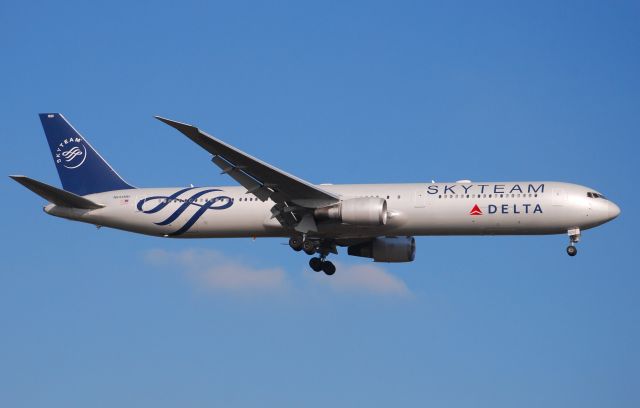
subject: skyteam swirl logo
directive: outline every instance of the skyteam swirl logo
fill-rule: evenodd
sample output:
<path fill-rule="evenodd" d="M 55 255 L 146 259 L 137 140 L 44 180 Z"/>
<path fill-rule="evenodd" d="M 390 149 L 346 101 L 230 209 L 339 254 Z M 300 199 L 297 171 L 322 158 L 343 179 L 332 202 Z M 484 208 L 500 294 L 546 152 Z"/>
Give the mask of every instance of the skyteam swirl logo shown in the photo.
<path fill-rule="evenodd" d="M 189 230 L 208 210 L 223 210 L 233 206 L 233 200 L 227 196 L 218 196 L 214 198 L 202 199 L 202 196 L 214 192 L 223 190 L 217 189 L 206 189 L 198 192 L 186 198 L 180 196 L 185 193 L 195 189 L 192 187 L 180 190 L 169 196 L 153 196 L 145 198 L 137 202 L 137 209 L 143 213 L 148 214 L 152 214 L 160 212 L 166 208 L 171 204 L 177 203 L 181 203 L 177 208 L 171 206 L 172 212 L 162 221 L 154 223 L 157 225 L 169 225 L 175 221 L 192 206 L 198 208 L 185 223 L 182 227 L 167 235 L 178 236 L 183 234 Z M 152 208 L 144 209 L 147 203 L 155 204 Z"/>
<path fill-rule="evenodd" d="M 87 155 L 87 149 L 80 137 L 73 138 L 68 138 L 59 143 L 56 149 L 55 154 L 56 163 L 59 164 L 68 169 L 74 169 L 80 167 L 85 162 Z"/>

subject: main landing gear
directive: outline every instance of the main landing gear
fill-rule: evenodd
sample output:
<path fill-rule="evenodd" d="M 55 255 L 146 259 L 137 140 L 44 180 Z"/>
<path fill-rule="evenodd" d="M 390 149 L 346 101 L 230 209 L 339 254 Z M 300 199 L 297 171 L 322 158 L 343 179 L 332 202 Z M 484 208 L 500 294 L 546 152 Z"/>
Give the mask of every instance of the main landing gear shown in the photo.
<path fill-rule="evenodd" d="M 308 239 L 298 236 L 294 236 L 289 239 L 289 244 L 292 249 L 298 252 L 302 250 L 309 255 L 313 255 L 319 252 L 319 256 L 311 258 L 308 265 L 316 272 L 322 271 L 327 275 L 333 275 L 336 271 L 335 264 L 325 259 L 332 250 L 320 241 Z"/>
<path fill-rule="evenodd" d="M 331 262 L 326 260 L 322 257 L 315 257 L 311 258 L 309 262 L 309 267 L 316 272 L 322 271 L 327 275 L 332 276 L 336 271 L 336 266 Z"/>
<path fill-rule="evenodd" d="M 302 237 L 296 236 L 289 238 L 289 245 L 294 251 L 298 252 L 303 249 L 303 245 L 304 241 L 303 241 Z"/>
<path fill-rule="evenodd" d="M 569 239 L 570 241 L 569 245 L 566 249 L 568 255 L 572 257 L 576 255 L 578 251 L 577 252 L 577 248 L 575 245 L 579 242 L 580 238 L 580 229 L 577 228 L 575 229 L 568 230 Z"/>

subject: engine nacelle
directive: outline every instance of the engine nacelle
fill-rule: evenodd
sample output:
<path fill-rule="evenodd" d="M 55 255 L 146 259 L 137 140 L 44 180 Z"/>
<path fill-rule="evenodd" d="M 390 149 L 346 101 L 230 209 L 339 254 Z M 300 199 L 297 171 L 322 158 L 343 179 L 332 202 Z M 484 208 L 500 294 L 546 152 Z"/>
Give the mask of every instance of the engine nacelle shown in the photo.
<path fill-rule="evenodd" d="M 368 242 L 348 247 L 348 255 L 372 258 L 377 262 L 412 262 L 415 258 L 415 237 L 380 237 Z"/>
<path fill-rule="evenodd" d="M 387 205 L 386 200 L 376 197 L 361 197 L 359 198 L 347 199 L 337 204 L 327 207 L 319 208 L 315 210 L 314 214 L 317 220 L 333 220 L 353 225 L 368 226 L 378 226 L 385 225 L 387 221 Z"/>

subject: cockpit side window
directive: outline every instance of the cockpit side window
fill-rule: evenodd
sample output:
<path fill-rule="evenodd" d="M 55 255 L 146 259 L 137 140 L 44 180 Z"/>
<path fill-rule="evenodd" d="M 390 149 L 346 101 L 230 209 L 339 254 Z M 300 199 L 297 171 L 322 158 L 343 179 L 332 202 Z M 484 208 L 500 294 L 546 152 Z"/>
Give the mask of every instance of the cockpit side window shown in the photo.
<path fill-rule="evenodd" d="M 607 198 L 603 195 L 598 193 L 592 192 L 587 192 L 587 197 L 592 198 L 600 198 L 605 199 Z"/>

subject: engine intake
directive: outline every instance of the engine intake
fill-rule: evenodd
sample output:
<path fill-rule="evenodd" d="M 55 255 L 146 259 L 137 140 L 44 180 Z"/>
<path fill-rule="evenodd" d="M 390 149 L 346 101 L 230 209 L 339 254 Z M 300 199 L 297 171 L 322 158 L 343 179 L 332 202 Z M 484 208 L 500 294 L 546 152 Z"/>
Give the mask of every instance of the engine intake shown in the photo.
<path fill-rule="evenodd" d="M 415 258 L 415 241 L 414 237 L 383 237 L 376 238 L 368 242 L 351 246 L 348 247 L 348 255 L 371 258 L 376 262 L 412 262 Z"/>
<path fill-rule="evenodd" d="M 337 204 L 328 207 L 318 208 L 313 212 L 317 220 L 333 220 L 353 225 L 368 226 L 381 226 L 386 224 L 387 220 L 387 205 L 386 200 L 376 197 L 363 197 L 344 200 Z"/>

